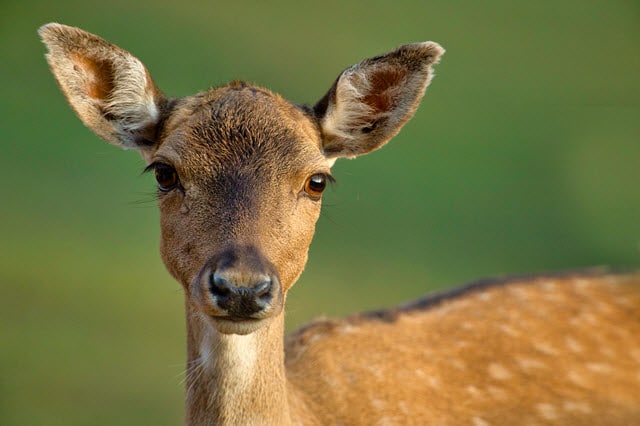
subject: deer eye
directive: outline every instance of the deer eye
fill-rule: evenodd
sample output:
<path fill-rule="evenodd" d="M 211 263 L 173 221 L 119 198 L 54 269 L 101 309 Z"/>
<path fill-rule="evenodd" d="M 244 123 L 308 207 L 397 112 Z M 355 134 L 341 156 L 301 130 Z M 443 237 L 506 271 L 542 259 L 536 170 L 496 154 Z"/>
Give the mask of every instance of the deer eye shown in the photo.
<path fill-rule="evenodd" d="M 327 183 L 327 175 L 320 173 L 318 173 L 311 176 L 306 180 L 304 188 L 305 193 L 313 200 L 319 200 L 322 194 L 326 187 Z"/>
<path fill-rule="evenodd" d="M 174 168 L 168 165 L 160 163 L 156 163 L 154 167 L 155 176 L 159 189 L 164 192 L 167 192 L 175 188 L 179 183 L 178 175 Z"/>

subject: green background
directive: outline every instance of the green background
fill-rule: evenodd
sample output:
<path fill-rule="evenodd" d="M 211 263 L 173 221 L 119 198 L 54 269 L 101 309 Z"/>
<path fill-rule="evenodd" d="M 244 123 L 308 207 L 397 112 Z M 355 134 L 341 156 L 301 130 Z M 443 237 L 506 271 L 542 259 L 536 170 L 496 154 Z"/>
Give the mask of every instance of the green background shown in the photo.
<path fill-rule="evenodd" d="M 385 149 L 355 161 L 338 161 L 334 171 L 339 183 L 328 192 L 307 269 L 290 294 L 287 308 L 289 330 L 313 317 L 388 306 L 431 291 L 483 277 L 595 266 L 636 267 L 640 265 L 640 32 L 640 3 L 632 0 L 510 2 L 440 1 L 283 2 L 247 1 L 4 1 L 0 5 L 0 292 L 0 425 L 173 425 L 181 422 L 183 413 L 184 322 L 181 289 L 164 270 L 158 254 L 158 217 L 153 198 L 153 176 L 139 174 L 144 166 L 137 153 L 123 152 L 102 142 L 81 125 L 64 100 L 46 66 L 36 29 L 45 22 L 56 21 L 85 28 L 131 51 L 147 65 L 158 85 L 170 96 L 186 95 L 238 78 L 261 84 L 296 102 L 316 102 L 342 69 L 362 59 L 413 41 L 436 40 L 448 50 L 416 116 Z"/>

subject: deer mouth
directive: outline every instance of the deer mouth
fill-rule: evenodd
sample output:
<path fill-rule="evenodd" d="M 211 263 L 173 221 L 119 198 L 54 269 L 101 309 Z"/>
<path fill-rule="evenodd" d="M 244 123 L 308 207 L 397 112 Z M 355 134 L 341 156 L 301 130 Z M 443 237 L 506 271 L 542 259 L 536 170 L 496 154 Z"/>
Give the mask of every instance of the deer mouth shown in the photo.
<path fill-rule="evenodd" d="M 223 334 L 232 334 L 247 335 L 261 328 L 269 322 L 272 318 L 248 318 L 229 316 L 217 316 L 209 315 L 209 320 L 216 330 Z"/>

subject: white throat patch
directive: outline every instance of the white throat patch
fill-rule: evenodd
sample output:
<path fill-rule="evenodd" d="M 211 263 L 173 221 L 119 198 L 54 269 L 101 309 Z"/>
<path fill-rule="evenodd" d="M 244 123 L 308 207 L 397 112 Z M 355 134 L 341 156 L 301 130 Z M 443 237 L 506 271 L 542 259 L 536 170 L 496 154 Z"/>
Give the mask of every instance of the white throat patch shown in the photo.
<path fill-rule="evenodd" d="M 244 335 L 233 334 L 229 335 L 219 333 L 215 328 L 208 324 L 205 328 L 201 341 L 200 350 L 200 359 L 203 366 L 207 371 L 211 372 L 215 367 L 227 369 L 235 372 L 232 376 L 241 380 L 245 380 L 250 378 L 255 370 L 255 365 L 257 357 L 257 345 L 255 333 Z"/>

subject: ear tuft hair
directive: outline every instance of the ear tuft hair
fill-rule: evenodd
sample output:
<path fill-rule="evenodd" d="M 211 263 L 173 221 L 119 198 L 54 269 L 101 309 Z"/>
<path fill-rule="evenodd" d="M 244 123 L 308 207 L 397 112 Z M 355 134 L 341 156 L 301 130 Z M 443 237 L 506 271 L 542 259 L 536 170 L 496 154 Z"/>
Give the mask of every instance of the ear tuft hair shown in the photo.
<path fill-rule="evenodd" d="M 48 49 L 47 60 L 58 83 L 69 102 L 83 122 L 97 134 L 108 142 L 126 148 L 145 149 L 155 138 L 156 126 L 160 120 L 160 113 L 166 102 L 166 98 L 155 85 L 147 70 L 139 60 L 126 51 L 94 35 L 79 29 L 55 23 L 50 23 L 40 28 L 38 32 Z"/>
<path fill-rule="evenodd" d="M 324 150 L 328 157 L 353 157 L 370 152 L 381 147 L 400 130 L 404 123 L 412 117 L 433 76 L 432 65 L 437 63 L 444 51 L 436 42 L 425 42 L 406 45 L 386 54 L 367 59 L 349 68 L 342 73 L 322 100 L 318 102 L 314 108 L 316 114 L 319 118 L 324 140 Z"/>

